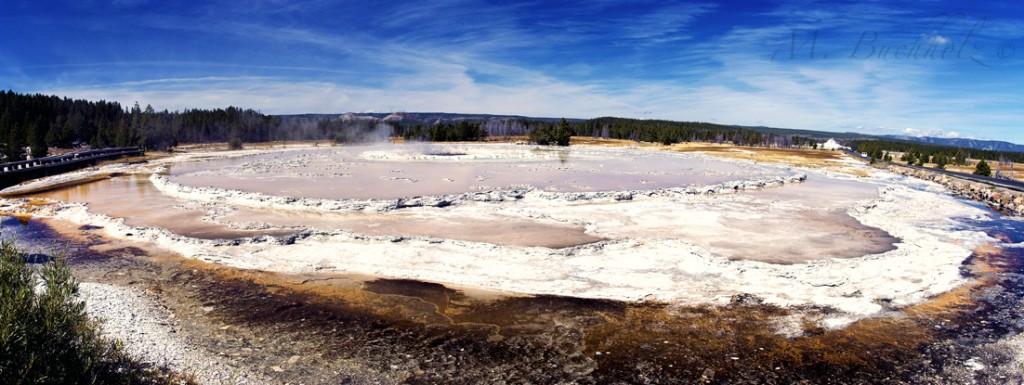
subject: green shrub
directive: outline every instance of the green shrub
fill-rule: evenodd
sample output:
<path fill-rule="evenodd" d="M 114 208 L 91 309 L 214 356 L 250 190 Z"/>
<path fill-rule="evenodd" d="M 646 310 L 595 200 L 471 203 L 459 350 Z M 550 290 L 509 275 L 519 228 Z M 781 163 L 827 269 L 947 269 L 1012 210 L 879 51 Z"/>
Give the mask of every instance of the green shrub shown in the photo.
<path fill-rule="evenodd" d="M 243 149 L 243 143 L 240 138 L 235 137 L 233 137 L 229 140 L 228 144 L 229 150 L 239 150 Z"/>
<path fill-rule="evenodd" d="M 549 145 L 568 146 L 570 143 L 571 136 L 576 134 L 566 119 L 562 118 L 560 122 L 556 125 L 543 125 L 533 128 L 528 134 L 529 140 L 539 145 Z"/>
<path fill-rule="evenodd" d="M 981 160 L 976 166 L 976 168 L 973 174 L 978 175 L 987 176 L 991 176 L 992 172 L 990 167 L 985 160 Z"/>
<path fill-rule="evenodd" d="M 82 300 L 77 297 L 78 284 L 66 262 L 61 257 L 39 265 L 27 263 L 27 255 L 17 250 L 12 242 L 0 239 L 0 338 L 0 377 L 5 384 L 17 385 L 26 384 L 165 384 L 176 383 L 171 374 L 148 368 L 133 361 L 114 343 L 101 337 L 96 323 L 87 317 Z"/>

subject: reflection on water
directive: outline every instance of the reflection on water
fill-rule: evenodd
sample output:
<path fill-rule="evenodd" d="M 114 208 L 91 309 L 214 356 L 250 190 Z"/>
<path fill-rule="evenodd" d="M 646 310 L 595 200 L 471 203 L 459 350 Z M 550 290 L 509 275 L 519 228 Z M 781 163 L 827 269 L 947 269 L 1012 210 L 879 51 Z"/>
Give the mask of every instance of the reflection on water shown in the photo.
<path fill-rule="evenodd" d="M 19 248 L 25 251 L 30 251 L 34 252 L 44 250 L 51 250 L 55 248 L 51 241 L 58 238 L 55 232 L 38 221 L 0 215 L 0 239 L 9 241 L 13 240 Z"/>

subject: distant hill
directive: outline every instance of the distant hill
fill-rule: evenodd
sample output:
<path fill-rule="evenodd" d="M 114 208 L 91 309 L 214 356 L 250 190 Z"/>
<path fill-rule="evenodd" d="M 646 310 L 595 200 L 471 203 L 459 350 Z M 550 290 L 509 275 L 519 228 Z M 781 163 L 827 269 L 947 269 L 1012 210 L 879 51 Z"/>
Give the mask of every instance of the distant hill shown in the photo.
<path fill-rule="evenodd" d="M 538 121 L 554 122 L 559 121 L 561 117 L 556 118 L 548 117 L 532 117 L 513 115 L 476 114 L 454 113 L 432 112 L 398 112 L 386 113 L 368 112 L 364 113 L 346 112 L 347 113 L 327 114 L 311 114 L 279 115 L 279 117 L 287 119 L 292 118 L 302 119 L 325 120 L 336 119 L 342 116 L 349 116 L 354 118 L 365 117 L 371 117 L 383 120 L 390 117 L 405 121 L 432 123 L 438 122 L 447 123 L 456 122 L 464 120 L 469 121 L 482 121 L 504 119 L 524 119 Z M 580 122 L 586 119 L 565 118 L 570 122 Z"/>
<path fill-rule="evenodd" d="M 956 138 L 919 137 L 902 135 L 887 135 L 883 138 L 890 139 L 899 140 L 939 145 L 1004 152 L 1024 152 L 1024 145 L 1016 144 L 1003 141 Z"/>
<path fill-rule="evenodd" d="M 852 132 L 838 132 L 758 126 L 725 125 L 722 127 L 732 127 L 760 132 L 766 134 L 797 136 L 813 139 L 822 142 L 831 138 L 843 141 L 878 140 L 892 140 L 946 146 L 1003 152 L 1024 152 L 1024 145 L 1001 141 L 954 138 L 921 137 L 902 135 L 874 135 Z M 343 118 L 350 120 L 404 121 L 402 122 L 431 124 L 440 123 L 456 123 L 460 121 L 481 122 L 504 120 L 524 120 L 546 122 L 557 122 L 561 117 L 532 117 L 517 115 L 474 114 L 435 112 L 394 112 L 390 113 L 368 112 L 361 113 L 345 112 L 347 113 L 279 115 L 283 120 L 303 120 L 322 121 Z M 577 123 L 589 121 L 588 119 L 566 118 L 569 122 Z M 640 122 L 644 120 L 625 119 Z"/>
<path fill-rule="evenodd" d="M 735 126 L 738 127 L 765 133 L 792 135 L 797 135 L 823 141 L 829 139 L 865 139 L 878 138 L 878 136 L 851 132 L 838 132 L 796 129 L 770 127 L 762 126 Z"/>

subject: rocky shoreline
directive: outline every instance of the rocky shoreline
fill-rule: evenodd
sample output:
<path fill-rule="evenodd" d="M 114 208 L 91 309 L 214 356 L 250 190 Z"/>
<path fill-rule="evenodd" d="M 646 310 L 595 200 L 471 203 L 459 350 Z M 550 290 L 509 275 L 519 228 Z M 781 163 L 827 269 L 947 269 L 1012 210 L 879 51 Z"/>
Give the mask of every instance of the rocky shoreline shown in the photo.
<path fill-rule="evenodd" d="M 104 283 L 84 282 L 79 285 L 86 310 L 91 316 L 100 321 L 102 333 L 121 342 L 128 353 L 145 363 L 157 366 L 164 366 L 191 377 L 201 384 L 231 383 L 236 384 L 260 384 L 269 383 L 262 375 L 243 368 L 233 367 L 201 347 L 201 343 L 192 340 L 200 337 L 177 333 L 182 329 L 175 314 L 165 307 L 152 295 L 140 291 L 130 286 L 123 286 Z"/>
<path fill-rule="evenodd" d="M 1006 215 L 1019 216 L 1024 215 L 1024 193 L 1008 189 L 970 181 L 931 171 L 914 169 L 890 165 L 885 169 L 898 174 L 913 177 L 937 183 L 949 189 L 954 196 L 971 199 L 985 204 L 994 210 Z"/>

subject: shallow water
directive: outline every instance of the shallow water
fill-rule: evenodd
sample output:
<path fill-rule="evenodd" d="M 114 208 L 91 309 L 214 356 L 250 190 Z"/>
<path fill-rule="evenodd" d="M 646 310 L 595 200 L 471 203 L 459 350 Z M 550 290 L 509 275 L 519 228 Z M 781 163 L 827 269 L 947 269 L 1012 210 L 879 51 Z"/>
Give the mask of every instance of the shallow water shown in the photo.
<path fill-rule="evenodd" d="M 147 177 L 140 175 L 125 175 L 104 180 L 36 194 L 35 197 L 87 204 L 91 212 L 124 219 L 126 224 L 133 226 L 165 228 L 176 234 L 201 239 L 231 239 L 264 235 L 285 236 L 307 229 L 330 231 L 339 230 L 374 236 L 419 237 L 444 238 L 509 246 L 561 248 L 597 242 L 604 238 L 586 234 L 582 227 L 497 215 L 482 217 L 469 217 L 451 214 L 443 210 L 417 214 L 401 213 L 370 214 L 359 212 L 334 213 L 330 212 L 296 212 L 203 205 L 167 197 L 154 187 Z"/>
<path fill-rule="evenodd" d="M 219 219 L 231 223 L 279 226 L 300 226 L 322 230 L 339 230 L 374 236 L 410 236 L 460 240 L 508 246 L 562 248 L 597 242 L 605 238 L 587 234 L 582 227 L 544 222 L 500 215 L 490 215 L 483 217 L 470 217 L 450 214 L 442 210 L 434 210 L 416 215 L 401 213 L 305 213 L 242 208 Z"/>
<path fill-rule="evenodd" d="M 802 184 L 742 193 L 756 199 L 728 203 L 717 200 L 680 211 L 659 206 L 636 205 L 629 202 L 548 208 L 553 220 L 536 219 L 512 203 L 502 204 L 503 210 L 468 211 L 428 208 L 382 213 L 308 211 L 288 211 L 191 202 L 165 196 L 143 175 L 127 175 L 38 194 L 41 197 L 88 204 L 91 212 L 125 219 L 127 225 L 164 228 L 181 235 L 205 239 L 241 238 L 261 235 L 284 236 L 303 230 L 344 231 L 372 236 L 423 237 L 487 243 L 505 246 L 563 248 L 596 242 L 605 239 L 682 239 L 728 258 L 786 264 L 833 258 L 852 258 L 889 251 L 898 240 L 881 230 L 862 225 L 842 211 L 854 202 L 876 198 L 878 186 L 860 181 L 829 178 L 815 172 Z M 313 183 L 319 179 L 309 173 L 322 173 L 339 165 L 355 169 L 355 163 L 323 163 L 333 157 L 366 159 L 358 165 L 365 180 L 381 168 L 425 168 L 438 175 L 458 167 L 471 167 L 482 173 L 515 176 L 502 170 L 522 163 L 533 169 L 552 166 L 564 175 L 593 177 L 606 188 L 629 186 L 629 181 L 642 177 L 662 181 L 647 188 L 680 186 L 687 181 L 709 182 L 729 178 L 784 174 L 786 170 L 744 164 L 746 175 L 737 171 L 737 164 L 655 151 L 630 151 L 615 159 L 596 149 L 575 150 L 576 162 L 564 158 L 565 151 L 531 150 L 508 146 L 489 146 L 499 151 L 487 152 L 471 147 L 429 155 L 442 150 L 431 147 L 421 152 L 414 147 L 389 152 L 377 147 L 352 147 L 304 150 L 176 165 L 172 174 L 220 180 L 224 187 L 281 190 L 280 183 L 267 182 L 267 178 L 309 178 L 312 182 L 283 187 L 288 195 L 302 189 L 311 194 L 344 187 L 359 191 L 370 187 Z M 583 169 L 589 163 L 600 162 L 601 172 Z M 423 183 L 421 192 L 438 192 L 431 183 Z M 593 224 L 599 232 L 588 232 L 580 222 Z M 683 165 L 709 167 L 713 171 L 696 171 Z M 214 176 L 215 171 L 232 177 Z M 386 176 L 401 174 L 392 170 Z M 615 225 L 625 219 L 625 226 Z"/>
<path fill-rule="evenodd" d="M 115 218 L 123 218 L 128 225 L 142 227 L 153 227 L 164 228 L 180 235 L 203 239 L 227 239 L 266 235 L 281 236 L 295 233 L 287 230 L 244 230 L 234 229 L 226 225 L 203 220 L 210 213 L 202 208 L 188 207 L 186 202 L 165 196 L 151 184 L 146 175 L 124 175 L 99 181 L 36 194 L 32 197 L 55 199 L 66 202 L 86 203 L 91 212 L 102 214 Z"/>
<path fill-rule="evenodd" d="M 7 241 L 12 241 L 22 250 L 28 252 L 34 252 L 53 251 L 59 247 L 59 245 L 54 244 L 53 241 L 59 238 L 58 234 L 48 227 L 38 221 L 22 219 L 0 215 L 0 239 Z"/>
<path fill-rule="evenodd" d="M 736 194 L 682 200 L 677 203 L 631 202 L 618 202 L 610 204 L 548 208 L 548 214 L 558 218 L 586 218 L 595 225 L 595 234 L 615 239 L 679 240 L 710 250 L 717 255 L 735 260 L 752 260 L 777 264 L 790 264 L 837 258 L 856 258 L 892 250 L 899 241 L 885 231 L 862 224 L 846 212 L 849 207 L 879 198 L 878 185 L 865 181 L 834 179 L 818 173 L 809 173 L 806 182 L 761 190 L 743 191 Z"/>
<path fill-rule="evenodd" d="M 805 207 L 821 210 L 827 210 L 847 207 L 856 202 L 874 199 L 878 198 L 878 190 L 882 186 L 865 178 L 853 179 L 846 177 L 828 177 L 823 174 L 815 172 L 809 172 L 806 180 L 800 184 L 779 188 L 751 191 L 750 194 L 761 199 L 783 201 L 797 203 Z"/>
<path fill-rule="evenodd" d="M 415 145 L 362 146 L 299 150 L 237 158 L 185 163 L 171 167 L 171 181 L 193 186 L 205 186 L 293 197 L 339 199 L 391 199 L 404 197 L 446 195 L 470 192 L 531 188 L 559 192 L 583 192 L 639 190 L 714 184 L 730 181 L 790 175 L 789 171 L 780 168 L 723 161 L 696 155 L 659 151 L 610 152 L 599 148 L 543 149 L 525 146 L 503 145 Z"/>
<path fill-rule="evenodd" d="M 130 218 L 129 227 L 103 221 L 109 235 L 122 238 L 143 238 L 169 249 L 182 250 L 183 256 L 232 267 L 288 273 L 332 272 L 429 281 L 508 292 L 625 300 L 647 298 L 682 304 L 718 303 L 737 293 L 749 293 L 776 305 L 827 305 L 843 311 L 829 322 L 841 323 L 883 310 L 878 298 L 909 304 L 959 283 L 958 268 L 978 234 L 953 234 L 946 230 L 945 218 L 975 212 L 938 193 L 900 188 L 884 175 L 860 179 L 844 176 L 834 177 L 810 172 L 806 182 L 754 191 L 728 191 L 711 194 L 635 191 L 579 200 L 579 194 L 519 193 L 500 199 L 476 200 L 472 194 L 445 198 L 445 206 L 402 205 L 379 211 L 351 209 L 349 203 L 262 197 L 244 192 L 170 188 L 165 196 L 143 176 L 116 178 L 73 193 L 54 191 L 50 197 L 91 202 L 89 212 Z M 477 161 L 499 165 L 570 164 L 573 156 L 624 163 L 611 169 L 648 167 L 635 159 L 676 159 L 677 154 L 635 149 L 591 149 L 539 151 L 507 145 L 469 146 L 440 155 L 364 148 L 356 155 L 370 164 L 400 167 L 422 163 L 441 171 L 454 164 Z M 228 174 L 258 185 L 265 174 L 314 179 L 344 163 L 322 163 L 322 169 L 310 169 L 317 152 L 332 154 L 338 149 L 313 149 L 197 163 L 176 163 L 171 174 L 213 177 L 218 170 L 198 170 L 222 161 Z M 793 175 L 788 167 L 719 161 L 703 157 L 679 158 L 713 163 L 708 173 L 693 170 L 678 175 L 683 182 L 701 178 L 762 179 L 766 175 Z M 156 227 L 183 234 L 240 232 L 244 235 L 305 232 L 302 236 L 280 242 L 257 240 L 222 243 L 199 242 L 185 237 L 164 237 Z M 77 209 L 57 212 L 58 217 L 89 225 L 89 215 Z M 719 167 L 750 167 L 746 174 L 723 172 Z M 390 204 L 386 201 L 364 203 L 369 207 Z M 610 176 L 634 175 L 624 171 Z"/>

